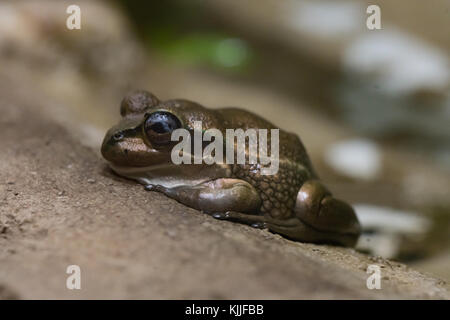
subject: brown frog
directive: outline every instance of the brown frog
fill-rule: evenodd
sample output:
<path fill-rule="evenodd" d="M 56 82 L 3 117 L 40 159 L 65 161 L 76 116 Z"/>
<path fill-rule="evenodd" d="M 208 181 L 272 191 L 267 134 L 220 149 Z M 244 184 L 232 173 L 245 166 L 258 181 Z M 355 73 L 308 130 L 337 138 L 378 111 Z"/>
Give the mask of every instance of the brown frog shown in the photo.
<path fill-rule="evenodd" d="M 224 163 L 202 164 L 174 164 L 171 157 L 171 150 L 178 141 L 172 141 L 171 137 L 174 130 L 182 128 L 194 135 L 194 121 L 201 121 L 204 130 L 217 129 L 225 135 L 226 129 L 277 129 L 274 125 L 259 116 L 244 110 L 236 108 L 208 109 L 194 102 L 180 99 L 161 101 L 151 93 L 144 91 L 136 91 L 123 98 L 120 109 L 122 120 L 108 131 L 104 139 L 101 151 L 105 159 L 109 161 L 111 169 L 121 176 L 133 179 L 145 185 L 147 190 L 160 192 L 188 206 L 210 214 L 215 218 L 244 223 L 255 227 L 264 228 L 293 240 L 318 243 L 330 243 L 354 247 L 360 233 L 360 224 L 351 206 L 344 202 L 333 197 L 329 190 L 319 181 L 303 145 L 299 138 L 294 134 L 279 130 L 279 167 L 277 173 L 272 175 L 261 174 L 262 164 L 230 164 Z M 248 153 L 248 146 L 244 151 Z"/>

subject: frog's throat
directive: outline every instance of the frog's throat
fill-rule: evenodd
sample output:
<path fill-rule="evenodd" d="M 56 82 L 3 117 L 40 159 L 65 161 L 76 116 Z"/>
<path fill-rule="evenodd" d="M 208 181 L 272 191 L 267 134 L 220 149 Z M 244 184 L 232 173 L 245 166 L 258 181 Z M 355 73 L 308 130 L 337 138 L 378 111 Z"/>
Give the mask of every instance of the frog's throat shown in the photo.
<path fill-rule="evenodd" d="M 133 167 L 119 166 L 110 164 L 110 168 L 117 174 L 123 177 L 135 180 L 140 183 L 144 185 L 154 184 L 163 185 L 166 187 L 172 187 L 183 184 L 183 179 L 169 179 L 165 176 L 161 175 L 160 172 L 165 171 L 172 168 L 173 164 L 167 164 L 155 165 L 144 167 Z"/>
<path fill-rule="evenodd" d="M 212 179 L 224 177 L 230 174 L 229 169 L 221 166 L 197 166 L 199 167 L 191 166 L 187 168 L 181 165 L 169 164 L 162 164 L 143 167 L 134 167 L 118 166 L 110 163 L 110 166 L 113 171 L 120 176 L 135 180 L 144 185 L 154 184 L 157 185 L 161 185 L 169 188 L 182 185 L 188 185 L 193 186 L 208 181 Z"/>

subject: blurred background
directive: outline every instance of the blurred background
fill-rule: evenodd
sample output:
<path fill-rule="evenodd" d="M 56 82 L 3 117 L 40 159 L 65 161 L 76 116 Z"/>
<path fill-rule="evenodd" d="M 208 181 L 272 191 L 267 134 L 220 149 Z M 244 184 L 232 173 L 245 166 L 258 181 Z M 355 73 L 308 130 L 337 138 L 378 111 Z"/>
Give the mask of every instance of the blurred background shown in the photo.
<path fill-rule="evenodd" d="M 105 131 L 119 119 L 119 103 L 129 90 L 146 89 L 162 99 L 186 98 L 210 107 L 237 106 L 250 110 L 266 118 L 281 128 L 297 133 L 301 137 L 320 176 L 336 196 L 352 202 L 365 229 L 357 250 L 401 261 L 450 282 L 450 0 L 433 0 L 432 4 L 420 0 L 346 1 L 331 0 L 261 1 L 216 0 L 122 1 L 2 0 L 0 4 L 0 103 L 14 107 L 13 93 L 28 101 L 63 125 L 84 144 L 98 151 Z M 381 7 L 381 30 L 368 30 L 366 9 L 371 3 Z M 76 3 L 81 9 L 81 30 L 68 30 L 66 7 Z"/>

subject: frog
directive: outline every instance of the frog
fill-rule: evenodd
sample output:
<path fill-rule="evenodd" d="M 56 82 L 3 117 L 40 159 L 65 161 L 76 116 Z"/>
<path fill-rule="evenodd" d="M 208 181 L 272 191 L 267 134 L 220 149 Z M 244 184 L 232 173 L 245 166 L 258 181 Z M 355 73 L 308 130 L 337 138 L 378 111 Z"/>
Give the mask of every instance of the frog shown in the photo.
<path fill-rule="evenodd" d="M 196 209 L 217 219 L 245 224 L 257 228 L 268 230 L 290 240 L 309 243 L 328 244 L 349 247 L 354 247 L 361 232 L 361 227 L 354 210 L 348 203 L 335 197 L 319 178 L 300 138 L 295 134 L 281 129 L 259 115 L 237 107 L 208 108 L 190 100 L 182 99 L 161 100 L 148 91 L 136 90 L 126 95 L 120 105 L 121 120 L 107 131 L 101 147 L 101 153 L 114 173 L 122 177 L 134 180 L 143 185 L 149 191 L 161 193 L 191 208 Z M 185 129 L 189 134 L 194 135 L 196 121 L 201 121 L 204 130 L 216 129 L 224 133 L 226 129 L 240 128 L 244 130 L 251 128 L 279 129 L 279 161 L 277 173 L 270 175 L 262 174 L 262 163 L 186 163 L 176 164 L 172 161 L 171 152 L 177 142 L 172 140 L 172 134 L 178 129 Z M 188 158 L 195 155 L 187 154 Z"/>

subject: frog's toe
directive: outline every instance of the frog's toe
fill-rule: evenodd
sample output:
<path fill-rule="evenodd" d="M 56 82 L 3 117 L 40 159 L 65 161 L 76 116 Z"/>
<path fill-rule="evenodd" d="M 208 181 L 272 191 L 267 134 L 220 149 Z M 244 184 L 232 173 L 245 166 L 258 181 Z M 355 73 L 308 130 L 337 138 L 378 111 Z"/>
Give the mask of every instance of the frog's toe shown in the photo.
<path fill-rule="evenodd" d="M 150 184 L 148 184 L 144 186 L 144 189 L 147 191 L 156 191 L 155 188 L 156 190 L 156 185 Z"/>
<path fill-rule="evenodd" d="M 252 224 L 251 223 L 251 227 L 259 229 L 263 229 L 267 228 L 267 226 L 266 222 L 256 222 Z"/>
<path fill-rule="evenodd" d="M 144 187 L 146 191 L 152 191 L 165 193 L 167 192 L 167 188 L 161 185 L 153 184 L 148 184 L 144 186 Z"/>
<path fill-rule="evenodd" d="M 215 212 L 217 213 L 212 213 L 211 216 L 216 219 L 221 220 L 226 220 L 228 217 L 227 212 Z"/>
<path fill-rule="evenodd" d="M 235 222 L 237 222 L 249 225 L 256 228 L 265 228 L 265 216 L 247 214 L 234 211 L 227 211 L 225 212 L 220 212 L 212 213 L 211 215 L 215 218 L 221 220 L 227 220 Z"/>

